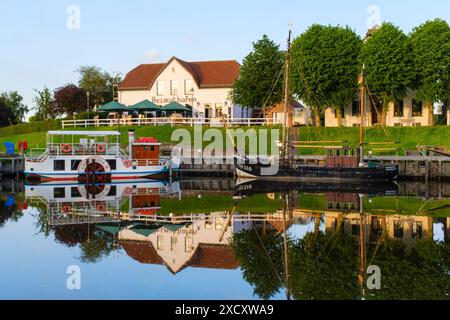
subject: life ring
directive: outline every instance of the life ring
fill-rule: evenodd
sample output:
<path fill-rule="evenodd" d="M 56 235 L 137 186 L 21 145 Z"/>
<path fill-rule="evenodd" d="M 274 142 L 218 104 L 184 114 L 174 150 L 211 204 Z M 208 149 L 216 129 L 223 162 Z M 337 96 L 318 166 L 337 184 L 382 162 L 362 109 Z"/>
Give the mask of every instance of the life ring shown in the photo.
<path fill-rule="evenodd" d="M 71 153 L 72 149 L 71 145 L 69 144 L 62 144 L 61 147 L 62 152 L 65 153 Z"/>
<path fill-rule="evenodd" d="M 105 212 L 106 210 L 106 206 L 103 204 L 97 204 L 96 207 L 96 211 L 99 212 Z"/>
<path fill-rule="evenodd" d="M 104 144 L 97 144 L 96 149 L 97 153 L 103 154 L 106 150 L 106 145 Z"/>
<path fill-rule="evenodd" d="M 71 206 L 67 205 L 63 205 L 62 207 L 62 211 L 65 213 L 70 213 L 72 210 Z"/>

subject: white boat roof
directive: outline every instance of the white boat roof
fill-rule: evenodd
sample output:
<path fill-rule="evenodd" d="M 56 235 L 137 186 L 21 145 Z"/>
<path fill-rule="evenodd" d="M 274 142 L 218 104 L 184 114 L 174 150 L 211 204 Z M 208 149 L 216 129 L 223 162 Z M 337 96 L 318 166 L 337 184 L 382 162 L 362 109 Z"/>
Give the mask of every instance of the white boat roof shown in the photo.
<path fill-rule="evenodd" d="M 117 131 L 48 131 L 47 134 L 52 135 L 78 135 L 97 136 L 119 136 L 121 132 Z"/>

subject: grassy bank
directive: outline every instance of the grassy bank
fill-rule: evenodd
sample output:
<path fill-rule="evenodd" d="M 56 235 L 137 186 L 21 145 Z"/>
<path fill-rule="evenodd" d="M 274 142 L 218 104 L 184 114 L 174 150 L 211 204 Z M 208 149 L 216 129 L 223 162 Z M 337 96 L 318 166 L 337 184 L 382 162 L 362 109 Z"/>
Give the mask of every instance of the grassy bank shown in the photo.
<path fill-rule="evenodd" d="M 450 126 L 440 126 L 436 127 L 387 127 L 383 128 L 379 127 L 365 129 L 365 141 L 369 143 L 378 142 L 396 142 L 396 145 L 384 144 L 367 146 L 367 150 L 372 149 L 374 154 L 381 153 L 375 149 L 394 148 L 395 150 L 385 152 L 393 154 L 404 154 L 404 150 L 415 150 L 418 145 L 428 145 L 445 147 L 450 149 Z M 29 146 L 34 148 L 38 147 L 41 148 L 45 146 L 45 136 L 47 130 L 51 130 L 58 129 L 59 123 L 55 120 L 50 120 L 46 122 L 7 127 L 0 129 L 0 141 L 1 147 L 4 151 L 3 143 L 7 141 L 13 142 L 17 146 L 18 140 L 27 140 Z M 316 145 L 339 145 L 341 144 L 356 148 L 359 144 L 359 128 L 351 128 L 303 127 L 298 129 L 299 133 L 298 141 L 342 141 L 343 143 L 320 143 Z M 164 143 L 177 143 L 171 141 L 172 132 L 176 129 L 186 129 L 194 138 L 194 129 L 191 127 L 149 126 L 133 127 L 124 126 L 120 127 L 107 127 L 79 128 L 76 130 L 118 130 L 122 133 L 121 140 L 122 144 L 128 144 L 128 137 L 127 133 L 129 129 L 135 129 L 137 137 L 151 136 Z M 324 149 L 312 148 L 310 149 L 299 149 L 299 154 L 322 154 Z M 267 129 L 267 127 L 256 127 L 252 128 L 244 127 L 243 130 L 253 129 L 257 132 L 262 129 Z M 225 136 L 224 128 L 215 128 Z M 210 143 L 206 141 L 202 143 L 205 146 Z"/>
<path fill-rule="evenodd" d="M 364 131 L 365 143 L 396 142 L 395 145 L 386 144 L 374 145 L 369 145 L 366 149 L 372 149 L 374 154 L 381 152 L 374 149 L 394 148 L 398 150 L 399 154 L 403 154 L 405 150 L 416 150 L 418 145 L 423 145 L 440 146 L 450 148 L 450 126 L 439 126 L 435 127 L 383 127 L 366 128 Z M 345 141 L 345 145 L 356 148 L 359 144 L 359 128 L 336 128 L 322 127 L 320 128 L 310 127 L 299 128 L 299 140 L 304 141 Z M 301 154 L 323 153 L 323 151 L 318 149 L 300 149 Z M 324 143 L 320 145 L 335 145 L 332 143 Z M 398 151 L 389 152 L 394 154 Z"/>

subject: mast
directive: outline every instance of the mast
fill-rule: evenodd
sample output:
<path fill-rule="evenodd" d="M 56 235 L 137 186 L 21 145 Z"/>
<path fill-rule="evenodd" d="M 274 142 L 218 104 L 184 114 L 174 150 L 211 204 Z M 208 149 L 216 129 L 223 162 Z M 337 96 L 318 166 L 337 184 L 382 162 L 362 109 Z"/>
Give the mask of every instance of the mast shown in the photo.
<path fill-rule="evenodd" d="M 285 68 L 285 74 L 284 97 L 284 108 L 283 110 L 284 118 L 282 136 L 282 158 L 285 162 L 288 158 L 288 142 L 289 144 L 288 137 L 288 107 L 290 95 L 290 89 L 289 91 L 290 83 L 289 79 L 290 77 L 291 51 L 291 44 L 292 24 L 289 24 L 289 32 L 287 42 L 287 48 Z"/>
<path fill-rule="evenodd" d="M 287 300 L 291 300 L 290 282 L 289 267 L 289 256 L 287 232 L 287 221 L 286 216 L 289 205 L 288 194 L 286 193 L 287 194 L 282 193 L 283 217 L 283 246 L 285 274 L 285 288 L 286 298 Z"/>
<path fill-rule="evenodd" d="M 360 96 L 361 94 L 360 100 L 361 98 L 360 107 L 360 159 L 360 164 L 362 164 L 364 160 L 364 124 L 365 102 L 365 95 L 366 91 L 365 84 L 365 66 L 363 63 L 363 65 L 360 77 Z"/>

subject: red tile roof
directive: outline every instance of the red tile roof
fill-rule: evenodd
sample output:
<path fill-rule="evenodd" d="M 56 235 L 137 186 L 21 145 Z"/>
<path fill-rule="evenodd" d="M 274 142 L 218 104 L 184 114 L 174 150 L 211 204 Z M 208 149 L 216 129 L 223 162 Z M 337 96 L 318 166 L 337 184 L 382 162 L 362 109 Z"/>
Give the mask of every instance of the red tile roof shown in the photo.
<path fill-rule="evenodd" d="M 232 87 L 235 80 L 238 78 L 240 70 L 240 66 L 238 62 L 234 60 L 220 61 L 186 62 L 173 56 L 166 64 L 143 64 L 130 71 L 126 76 L 119 88 L 119 90 L 126 90 L 149 89 L 153 84 L 158 76 L 173 60 L 177 60 L 188 72 L 190 72 L 197 84 L 201 88 L 209 88 Z"/>

